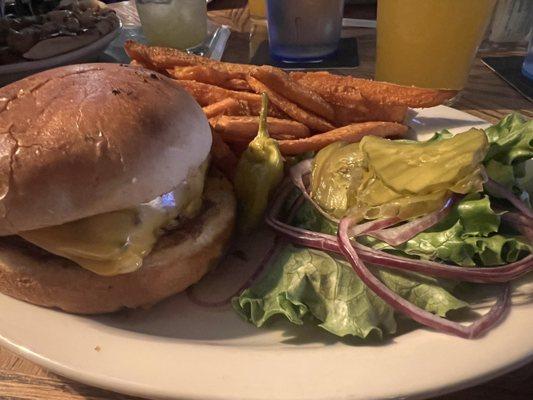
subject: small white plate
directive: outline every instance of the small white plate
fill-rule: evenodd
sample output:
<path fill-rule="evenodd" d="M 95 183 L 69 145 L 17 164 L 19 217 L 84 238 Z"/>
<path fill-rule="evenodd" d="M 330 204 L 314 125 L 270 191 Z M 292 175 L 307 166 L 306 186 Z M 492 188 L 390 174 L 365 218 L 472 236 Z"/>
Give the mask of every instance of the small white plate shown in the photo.
<path fill-rule="evenodd" d="M 108 316 L 90 317 L 75 316 L 34 306 L 0 295 L 0 344 L 56 373 L 92 385 L 120 392 L 151 398 L 218 400 L 346 399 L 357 400 L 421 398 L 475 385 L 533 360 L 533 304 L 515 306 L 502 324 L 481 339 L 469 341 L 420 328 L 379 343 L 368 344 L 350 339 L 340 340 L 313 326 L 295 327 L 280 319 L 263 329 L 258 329 L 242 321 L 229 308 L 207 309 L 193 305 L 185 295 L 179 295 L 149 310 L 131 311 Z M 425 139 L 428 132 L 451 126 L 456 131 L 484 125 L 483 121 L 462 112 L 445 107 L 438 107 L 419 112 L 411 124 Z M 235 286 L 250 272 L 243 271 L 244 263 L 234 258 L 233 264 L 222 266 L 214 277 L 214 283 L 221 276 Z M 266 237 L 238 244 L 251 252 L 270 238 Z"/>
<path fill-rule="evenodd" d="M 0 86 L 10 83 L 23 78 L 29 75 L 48 69 L 64 65 L 96 61 L 98 56 L 119 34 L 122 28 L 122 24 L 119 20 L 119 26 L 114 30 L 95 41 L 85 46 L 63 54 L 41 60 L 31 61 L 26 61 L 4 65 L 0 65 Z"/>

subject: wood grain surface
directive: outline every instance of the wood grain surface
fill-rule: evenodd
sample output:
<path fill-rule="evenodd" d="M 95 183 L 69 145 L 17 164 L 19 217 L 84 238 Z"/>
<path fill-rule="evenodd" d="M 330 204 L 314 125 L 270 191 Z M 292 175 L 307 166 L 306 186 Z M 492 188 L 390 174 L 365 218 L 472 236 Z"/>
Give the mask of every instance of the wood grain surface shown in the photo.
<path fill-rule="evenodd" d="M 77 383 L 53 374 L 30 362 L 23 359 L 0 347 L 0 400 L 11 400 L 134 400 L 134 397 L 117 394 Z M 512 111 L 518 111 L 533 119 L 533 104 L 524 98 L 487 68 L 478 57 L 474 63 L 467 86 L 453 107 L 493 122 Z M 533 400 L 533 363 L 516 371 L 479 386 L 433 399 L 435 400 Z M 216 0 L 210 7 L 210 18 L 219 23 L 231 26 L 233 30 L 224 59 L 235 62 L 247 62 L 249 58 L 249 31 L 251 26 L 248 11 L 243 0 Z M 361 65 L 356 69 L 336 71 L 338 73 L 351 74 L 364 77 L 372 77 L 374 65 L 375 31 L 370 29 L 349 29 L 342 34 L 349 36 L 356 36 L 358 40 Z M 139 21 L 134 5 L 128 2 L 113 4 L 125 25 L 138 25 Z M 351 9 L 349 15 L 357 17 L 357 9 Z M 371 10 L 364 9 L 365 15 L 371 14 Z"/>

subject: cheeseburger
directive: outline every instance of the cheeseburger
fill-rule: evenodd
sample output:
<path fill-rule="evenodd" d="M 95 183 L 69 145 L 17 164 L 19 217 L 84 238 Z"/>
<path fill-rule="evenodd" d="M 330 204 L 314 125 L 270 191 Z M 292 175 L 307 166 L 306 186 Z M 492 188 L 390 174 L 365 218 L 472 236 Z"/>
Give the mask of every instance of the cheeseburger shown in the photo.
<path fill-rule="evenodd" d="M 173 81 L 161 75 L 139 68 L 114 64 L 85 64 L 58 68 L 34 75 L 0 89 L 0 279 L 0 291 L 10 296 L 39 305 L 85 314 L 113 312 L 125 307 L 132 308 L 150 305 L 183 290 L 200 279 L 218 259 L 228 242 L 234 224 L 235 202 L 230 184 L 215 172 L 207 173 L 211 142 L 209 123 L 197 103 Z"/>

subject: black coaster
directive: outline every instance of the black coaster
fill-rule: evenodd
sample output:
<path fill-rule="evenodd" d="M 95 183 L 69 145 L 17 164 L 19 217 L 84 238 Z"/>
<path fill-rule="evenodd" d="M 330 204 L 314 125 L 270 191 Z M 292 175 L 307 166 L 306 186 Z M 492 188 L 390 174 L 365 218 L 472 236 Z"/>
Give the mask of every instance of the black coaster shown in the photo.
<path fill-rule="evenodd" d="M 520 56 L 507 56 L 505 57 L 486 57 L 482 58 L 483 62 L 492 70 L 530 101 L 533 101 L 533 81 L 524 76 L 521 71 L 522 65 L 525 57 Z"/>
<path fill-rule="evenodd" d="M 302 70 L 307 69 L 329 69 L 352 68 L 357 67 L 359 64 L 357 44 L 357 39 L 353 37 L 351 38 L 344 38 L 340 40 L 338 50 L 332 57 L 319 62 L 313 62 L 309 63 L 303 62 L 299 63 L 287 62 L 282 62 L 271 58 L 268 43 L 266 40 L 259 45 L 256 52 L 249 62 L 254 65 L 270 65 L 281 68 L 286 69 Z"/>

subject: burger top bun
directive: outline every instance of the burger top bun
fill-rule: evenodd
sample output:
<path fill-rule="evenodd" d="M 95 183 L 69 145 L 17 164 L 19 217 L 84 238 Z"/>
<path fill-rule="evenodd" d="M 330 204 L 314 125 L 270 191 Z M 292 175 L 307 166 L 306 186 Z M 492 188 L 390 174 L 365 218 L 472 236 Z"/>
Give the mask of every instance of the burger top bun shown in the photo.
<path fill-rule="evenodd" d="M 102 213 L 135 206 L 169 191 L 182 181 L 208 157 L 211 144 L 211 135 L 208 121 L 194 99 L 171 80 L 159 74 L 141 68 L 115 64 L 84 64 L 57 68 L 34 75 L 0 89 L 0 236 L 59 224 Z"/>

